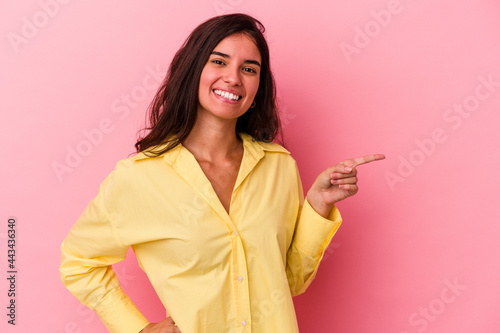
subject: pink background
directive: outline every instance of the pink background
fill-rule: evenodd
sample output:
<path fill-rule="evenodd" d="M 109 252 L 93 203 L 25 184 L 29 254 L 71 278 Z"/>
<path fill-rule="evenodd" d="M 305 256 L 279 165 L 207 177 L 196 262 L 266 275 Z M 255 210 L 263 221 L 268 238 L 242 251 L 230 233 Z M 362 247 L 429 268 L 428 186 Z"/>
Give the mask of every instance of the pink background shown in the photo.
<path fill-rule="evenodd" d="M 282 108 L 282 117 L 288 145 L 299 166 L 306 192 L 319 172 L 344 159 L 372 153 L 385 153 L 388 159 L 359 167 L 359 194 L 338 204 L 345 222 L 328 248 L 316 278 L 305 294 L 294 298 L 301 332 L 381 333 L 460 332 L 500 332 L 500 224 L 497 219 L 499 198 L 500 96 L 500 4 L 494 0 L 443 1 L 266 1 L 262 0 L 178 1 L 0 1 L 0 92 L 2 159 L 1 165 L 0 264 L 3 273 L 7 270 L 7 217 L 16 216 L 18 227 L 17 263 L 18 267 L 17 326 L 6 325 L 7 280 L 0 278 L 0 331 L 5 332 L 106 332 L 99 319 L 75 299 L 59 281 L 59 245 L 116 162 L 132 153 L 137 131 L 143 123 L 145 111 L 158 85 L 158 73 L 163 76 L 173 55 L 193 28 L 214 15 L 238 11 L 255 15 L 265 24 Z M 150 321 L 163 320 L 164 310 L 130 251 L 128 259 L 115 267 L 125 289 Z M 66 160 L 70 150 L 82 152 L 80 159 Z M 54 165 L 67 165 L 63 173 L 54 171 Z"/>

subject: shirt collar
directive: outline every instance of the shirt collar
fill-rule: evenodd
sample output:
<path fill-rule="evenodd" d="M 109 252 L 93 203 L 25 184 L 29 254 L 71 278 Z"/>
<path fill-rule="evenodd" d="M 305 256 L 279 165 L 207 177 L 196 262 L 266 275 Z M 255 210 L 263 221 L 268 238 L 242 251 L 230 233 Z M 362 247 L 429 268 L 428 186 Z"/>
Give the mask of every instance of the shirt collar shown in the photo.
<path fill-rule="evenodd" d="M 158 157 L 164 156 L 163 158 L 181 178 L 199 194 L 232 229 L 236 227 L 217 196 L 212 185 L 208 179 L 192 153 L 181 144 L 180 144 Z M 239 187 L 246 178 L 259 163 L 259 161 L 265 157 L 266 153 L 290 153 L 286 149 L 275 143 L 264 143 L 253 139 L 250 135 L 243 133 L 239 133 L 244 145 L 244 152 L 233 191 L 237 191 Z M 136 155 L 135 160 L 140 160 L 149 158 L 143 153 Z M 156 150 L 163 148 L 159 146 L 153 148 Z"/>
<path fill-rule="evenodd" d="M 250 154 L 256 157 L 262 157 L 266 152 L 274 152 L 285 153 L 290 154 L 290 152 L 279 144 L 272 142 L 267 143 L 253 139 L 253 137 L 246 133 L 240 131 L 239 135 L 243 141 L 244 149 Z M 164 153 L 160 155 L 155 157 L 163 156 L 163 158 L 167 163 L 171 165 L 174 163 L 182 149 L 186 149 L 180 142 L 177 146 Z M 153 157 L 147 155 L 143 152 L 141 152 L 131 158 L 136 161 L 145 159 Z M 159 151 L 164 148 L 167 144 L 163 144 L 147 150 L 154 150 Z"/>

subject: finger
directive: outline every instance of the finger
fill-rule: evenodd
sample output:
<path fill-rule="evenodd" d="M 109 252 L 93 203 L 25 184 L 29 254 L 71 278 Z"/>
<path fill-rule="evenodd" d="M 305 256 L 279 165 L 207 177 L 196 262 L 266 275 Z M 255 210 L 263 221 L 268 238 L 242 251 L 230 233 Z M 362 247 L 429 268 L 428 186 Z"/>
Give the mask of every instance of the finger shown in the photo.
<path fill-rule="evenodd" d="M 349 172 L 343 170 L 345 169 L 343 169 L 339 172 L 335 172 L 331 174 L 331 179 L 341 179 L 353 177 L 357 175 L 357 170 L 355 169 L 353 169 Z"/>
<path fill-rule="evenodd" d="M 330 171 L 330 176 L 333 178 L 343 178 L 351 176 L 356 175 L 357 171 L 356 169 L 351 167 L 352 166 L 347 166 L 343 164 L 341 164 L 342 162 L 332 167 Z"/>
<path fill-rule="evenodd" d="M 385 155 L 381 154 L 371 154 L 373 155 L 368 155 L 343 161 L 340 163 L 346 165 L 346 169 L 350 167 L 351 169 L 357 166 L 379 160 L 385 159 Z"/>
<path fill-rule="evenodd" d="M 350 194 L 350 195 L 354 195 L 356 194 L 358 190 L 358 186 L 355 184 L 343 184 L 339 185 L 339 188 L 343 190 L 347 190 Z"/>
<path fill-rule="evenodd" d="M 332 178 L 331 183 L 335 185 L 346 184 L 356 184 L 357 180 L 358 180 L 357 177 L 346 177 L 348 178 L 343 178 L 333 179 Z"/>
<path fill-rule="evenodd" d="M 175 323 L 172 317 L 170 316 L 166 318 L 166 320 L 168 323 L 175 324 Z"/>

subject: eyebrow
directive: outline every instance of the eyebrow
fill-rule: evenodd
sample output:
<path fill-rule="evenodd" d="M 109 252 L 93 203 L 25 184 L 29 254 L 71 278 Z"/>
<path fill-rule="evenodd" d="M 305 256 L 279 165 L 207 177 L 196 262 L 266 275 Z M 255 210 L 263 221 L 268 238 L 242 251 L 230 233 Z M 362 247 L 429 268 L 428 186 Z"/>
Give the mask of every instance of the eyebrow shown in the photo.
<path fill-rule="evenodd" d="M 225 58 L 230 58 L 230 56 L 224 53 L 216 51 L 212 51 L 211 54 L 217 55 L 222 57 Z M 247 63 L 256 65 L 260 67 L 261 67 L 260 63 L 258 61 L 249 59 L 247 60 L 245 60 L 244 63 Z"/>

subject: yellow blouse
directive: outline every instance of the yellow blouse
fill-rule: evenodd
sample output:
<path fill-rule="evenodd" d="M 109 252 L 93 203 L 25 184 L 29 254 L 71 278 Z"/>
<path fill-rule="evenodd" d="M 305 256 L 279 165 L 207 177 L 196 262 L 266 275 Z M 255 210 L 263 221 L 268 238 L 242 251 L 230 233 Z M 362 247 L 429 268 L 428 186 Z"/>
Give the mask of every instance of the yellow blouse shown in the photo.
<path fill-rule="evenodd" d="M 325 250 L 341 223 L 341 216 L 335 206 L 327 218 L 321 217 L 305 199 L 297 166 L 289 151 L 277 144 L 253 141 L 251 136 L 240 132 L 244 147 L 244 153 L 230 204 L 230 214 L 227 213 L 195 158 L 184 146 L 180 145 L 158 157 L 148 157 L 141 153 L 118 162 L 115 169 L 101 184 L 98 195 L 90 202 L 61 245 L 61 279 L 65 286 L 84 304 L 96 312 L 111 333 L 137 333 L 149 323 L 121 288 L 111 265 L 124 260 L 128 249 L 131 245 L 140 265 L 147 275 L 166 310 L 183 333 L 251 332 L 256 333 L 296 333 L 298 328 L 292 297 L 305 291 L 314 278 Z"/>

